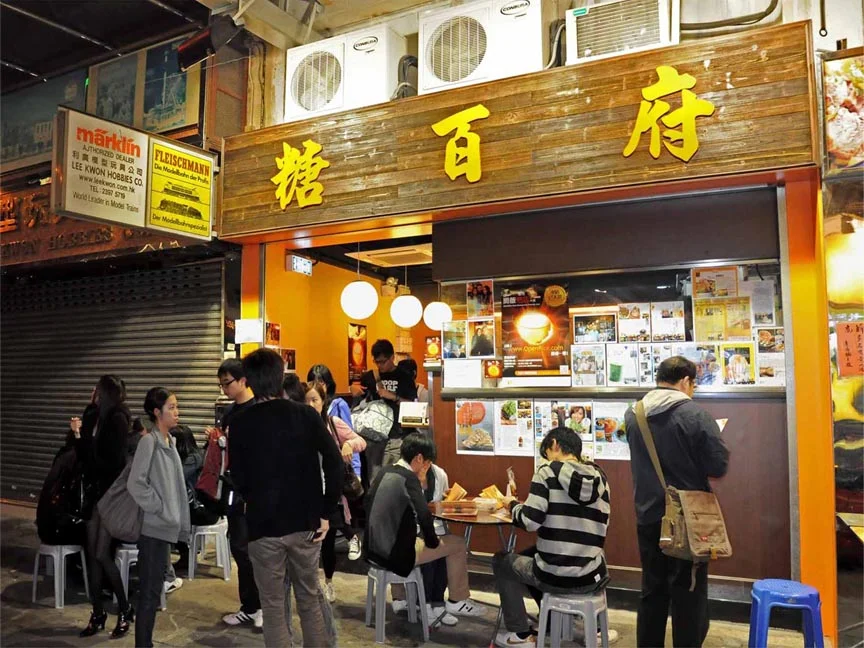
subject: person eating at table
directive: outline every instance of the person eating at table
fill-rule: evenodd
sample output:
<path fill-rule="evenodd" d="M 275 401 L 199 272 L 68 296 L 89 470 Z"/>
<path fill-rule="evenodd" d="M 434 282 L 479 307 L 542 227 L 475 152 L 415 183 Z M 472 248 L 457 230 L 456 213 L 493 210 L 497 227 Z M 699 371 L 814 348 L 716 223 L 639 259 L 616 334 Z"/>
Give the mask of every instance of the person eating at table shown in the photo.
<path fill-rule="evenodd" d="M 505 629 L 498 633 L 495 640 L 498 646 L 520 646 L 526 648 L 535 646 L 535 633 L 529 625 L 523 596 L 532 590 L 557 594 L 586 594 L 601 591 L 609 580 L 603 548 L 610 514 L 610 496 L 606 476 L 597 465 L 581 461 L 582 443 L 579 435 L 560 425 L 548 433 L 541 443 L 539 454 L 550 463 L 542 465 L 533 476 L 528 497 L 524 503 L 519 503 L 515 497 L 505 497 L 502 504 L 510 512 L 515 526 L 537 534 L 537 545 L 522 554 L 498 552 L 493 559 L 493 571 L 500 596 Z"/>
<path fill-rule="evenodd" d="M 421 478 L 428 483 L 427 475 L 437 454 L 434 442 L 421 434 L 413 433 L 404 438 L 400 451 L 401 458 L 397 463 L 382 469 L 373 482 L 366 504 L 368 516 L 364 542 L 365 559 L 371 563 L 405 578 L 416 567 L 445 557 L 449 595 L 443 610 L 432 608 L 437 617 L 444 612 L 459 616 L 482 616 L 487 611 L 484 607 L 471 600 L 468 582 L 466 545 L 463 538 L 450 534 L 438 536 L 421 484 Z"/>

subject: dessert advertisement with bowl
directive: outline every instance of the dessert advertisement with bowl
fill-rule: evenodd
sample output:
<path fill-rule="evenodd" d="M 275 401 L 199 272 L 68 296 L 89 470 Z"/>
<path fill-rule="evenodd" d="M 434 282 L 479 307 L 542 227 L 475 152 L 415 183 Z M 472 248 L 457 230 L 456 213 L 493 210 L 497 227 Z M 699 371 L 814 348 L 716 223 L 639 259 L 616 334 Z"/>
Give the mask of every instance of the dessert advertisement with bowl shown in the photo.
<path fill-rule="evenodd" d="M 624 421 L 626 412 L 634 403 L 623 401 L 593 401 L 594 414 L 595 454 L 596 459 L 623 460 L 630 460 L 630 450 Z"/>
<path fill-rule="evenodd" d="M 532 283 L 509 284 L 502 286 L 502 328 L 505 377 L 546 376 L 566 376 L 569 382 L 571 331 L 569 318 L 567 285 L 555 283 L 532 282 Z"/>
<path fill-rule="evenodd" d="M 490 400 L 457 400 L 455 404 L 456 410 L 456 442 L 457 454 L 467 454 L 494 455 L 495 447 L 494 437 L 495 433 L 494 402 Z"/>

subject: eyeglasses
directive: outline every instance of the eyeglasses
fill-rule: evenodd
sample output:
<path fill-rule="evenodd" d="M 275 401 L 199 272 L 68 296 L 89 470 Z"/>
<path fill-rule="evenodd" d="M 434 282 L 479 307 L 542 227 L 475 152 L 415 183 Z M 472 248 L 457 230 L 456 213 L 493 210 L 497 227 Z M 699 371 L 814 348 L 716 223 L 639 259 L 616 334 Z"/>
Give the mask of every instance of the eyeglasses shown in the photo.
<path fill-rule="evenodd" d="M 390 360 L 390 357 L 375 357 L 377 358 L 373 358 L 373 360 L 376 365 L 380 365 L 385 364 Z"/>
<path fill-rule="evenodd" d="M 231 385 L 232 383 L 236 382 L 236 378 L 226 382 L 219 381 L 219 385 L 221 389 L 225 389 Z"/>

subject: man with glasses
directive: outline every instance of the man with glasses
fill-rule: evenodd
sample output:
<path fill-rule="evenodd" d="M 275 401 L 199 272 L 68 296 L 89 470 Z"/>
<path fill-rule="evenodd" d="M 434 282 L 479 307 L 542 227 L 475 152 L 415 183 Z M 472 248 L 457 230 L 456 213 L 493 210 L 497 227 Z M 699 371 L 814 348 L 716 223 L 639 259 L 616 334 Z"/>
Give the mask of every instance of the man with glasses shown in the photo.
<path fill-rule="evenodd" d="M 701 646 L 708 632 L 707 563 L 699 564 L 666 556 L 659 548 L 662 520 L 665 510 L 665 494 L 640 431 L 635 411 L 626 412 L 625 422 L 630 450 L 637 520 L 637 531 L 642 569 L 642 589 L 637 618 L 637 647 L 663 646 L 671 606 L 673 646 Z M 721 478 L 727 473 L 729 452 L 721 438 L 718 425 L 712 416 L 691 400 L 696 388 L 697 366 L 685 357 L 675 356 L 663 361 L 656 372 L 657 388 L 647 393 L 642 401 L 663 473 L 668 484 L 682 490 L 712 491 L 708 478 Z"/>
<path fill-rule="evenodd" d="M 245 514 L 245 504 L 235 490 L 232 495 L 227 514 L 230 549 L 238 568 L 238 583 L 241 606 L 237 612 L 223 615 L 223 622 L 231 626 L 248 625 L 261 628 L 263 624 L 263 618 L 258 590 L 254 578 L 253 570 L 248 551 L 249 534 Z M 242 362 L 238 359 L 227 359 L 220 366 L 217 373 L 220 390 L 234 402 L 226 408 L 221 421 L 221 430 L 228 435 L 232 419 L 254 404 L 254 394 L 247 384 Z M 216 435 L 210 434 L 218 444 L 218 430 Z"/>
<path fill-rule="evenodd" d="M 405 434 L 398 422 L 399 404 L 405 401 L 415 401 L 417 397 L 417 389 L 413 376 L 395 364 L 395 352 L 392 343 L 385 339 L 379 339 L 373 345 L 371 351 L 376 370 L 368 371 L 361 376 L 360 383 L 351 386 L 352 393 L 355 398 L 355 405 L 363 400 L 384 400 L 393 411 L 394 422 L 389 434 L 389 440 L 385 443 L 367 442 L 366 452 L 368 483 L 372 482 L 381 467 L 395 464 L 400 458 L 400 447 Z"/>

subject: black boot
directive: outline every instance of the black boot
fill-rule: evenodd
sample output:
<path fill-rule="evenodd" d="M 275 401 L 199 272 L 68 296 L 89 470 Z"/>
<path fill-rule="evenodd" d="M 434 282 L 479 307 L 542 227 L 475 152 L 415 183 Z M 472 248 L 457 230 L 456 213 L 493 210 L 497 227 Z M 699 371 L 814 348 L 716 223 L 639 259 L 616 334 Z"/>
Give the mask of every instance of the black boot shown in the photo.
<path fill-rule="evenodd" d="M 118 638 L 124 636 L 129 631 L 131 622 L 134 622 L 134 608 L 130 603 L 128 607 L 125 611 L 121 611 L 118 615 L 118 619 L 117 624 L 111 634 L 111 638 Z"/>
<path fill-rule="evenodd" d="M 79 633 L 79 637 L 89 637 L 94 635 L 101 630 L 104 630 L 107 619 L 107 611 L 97 615 L 95 611 L 91 613 L 87 627 Z"/>

